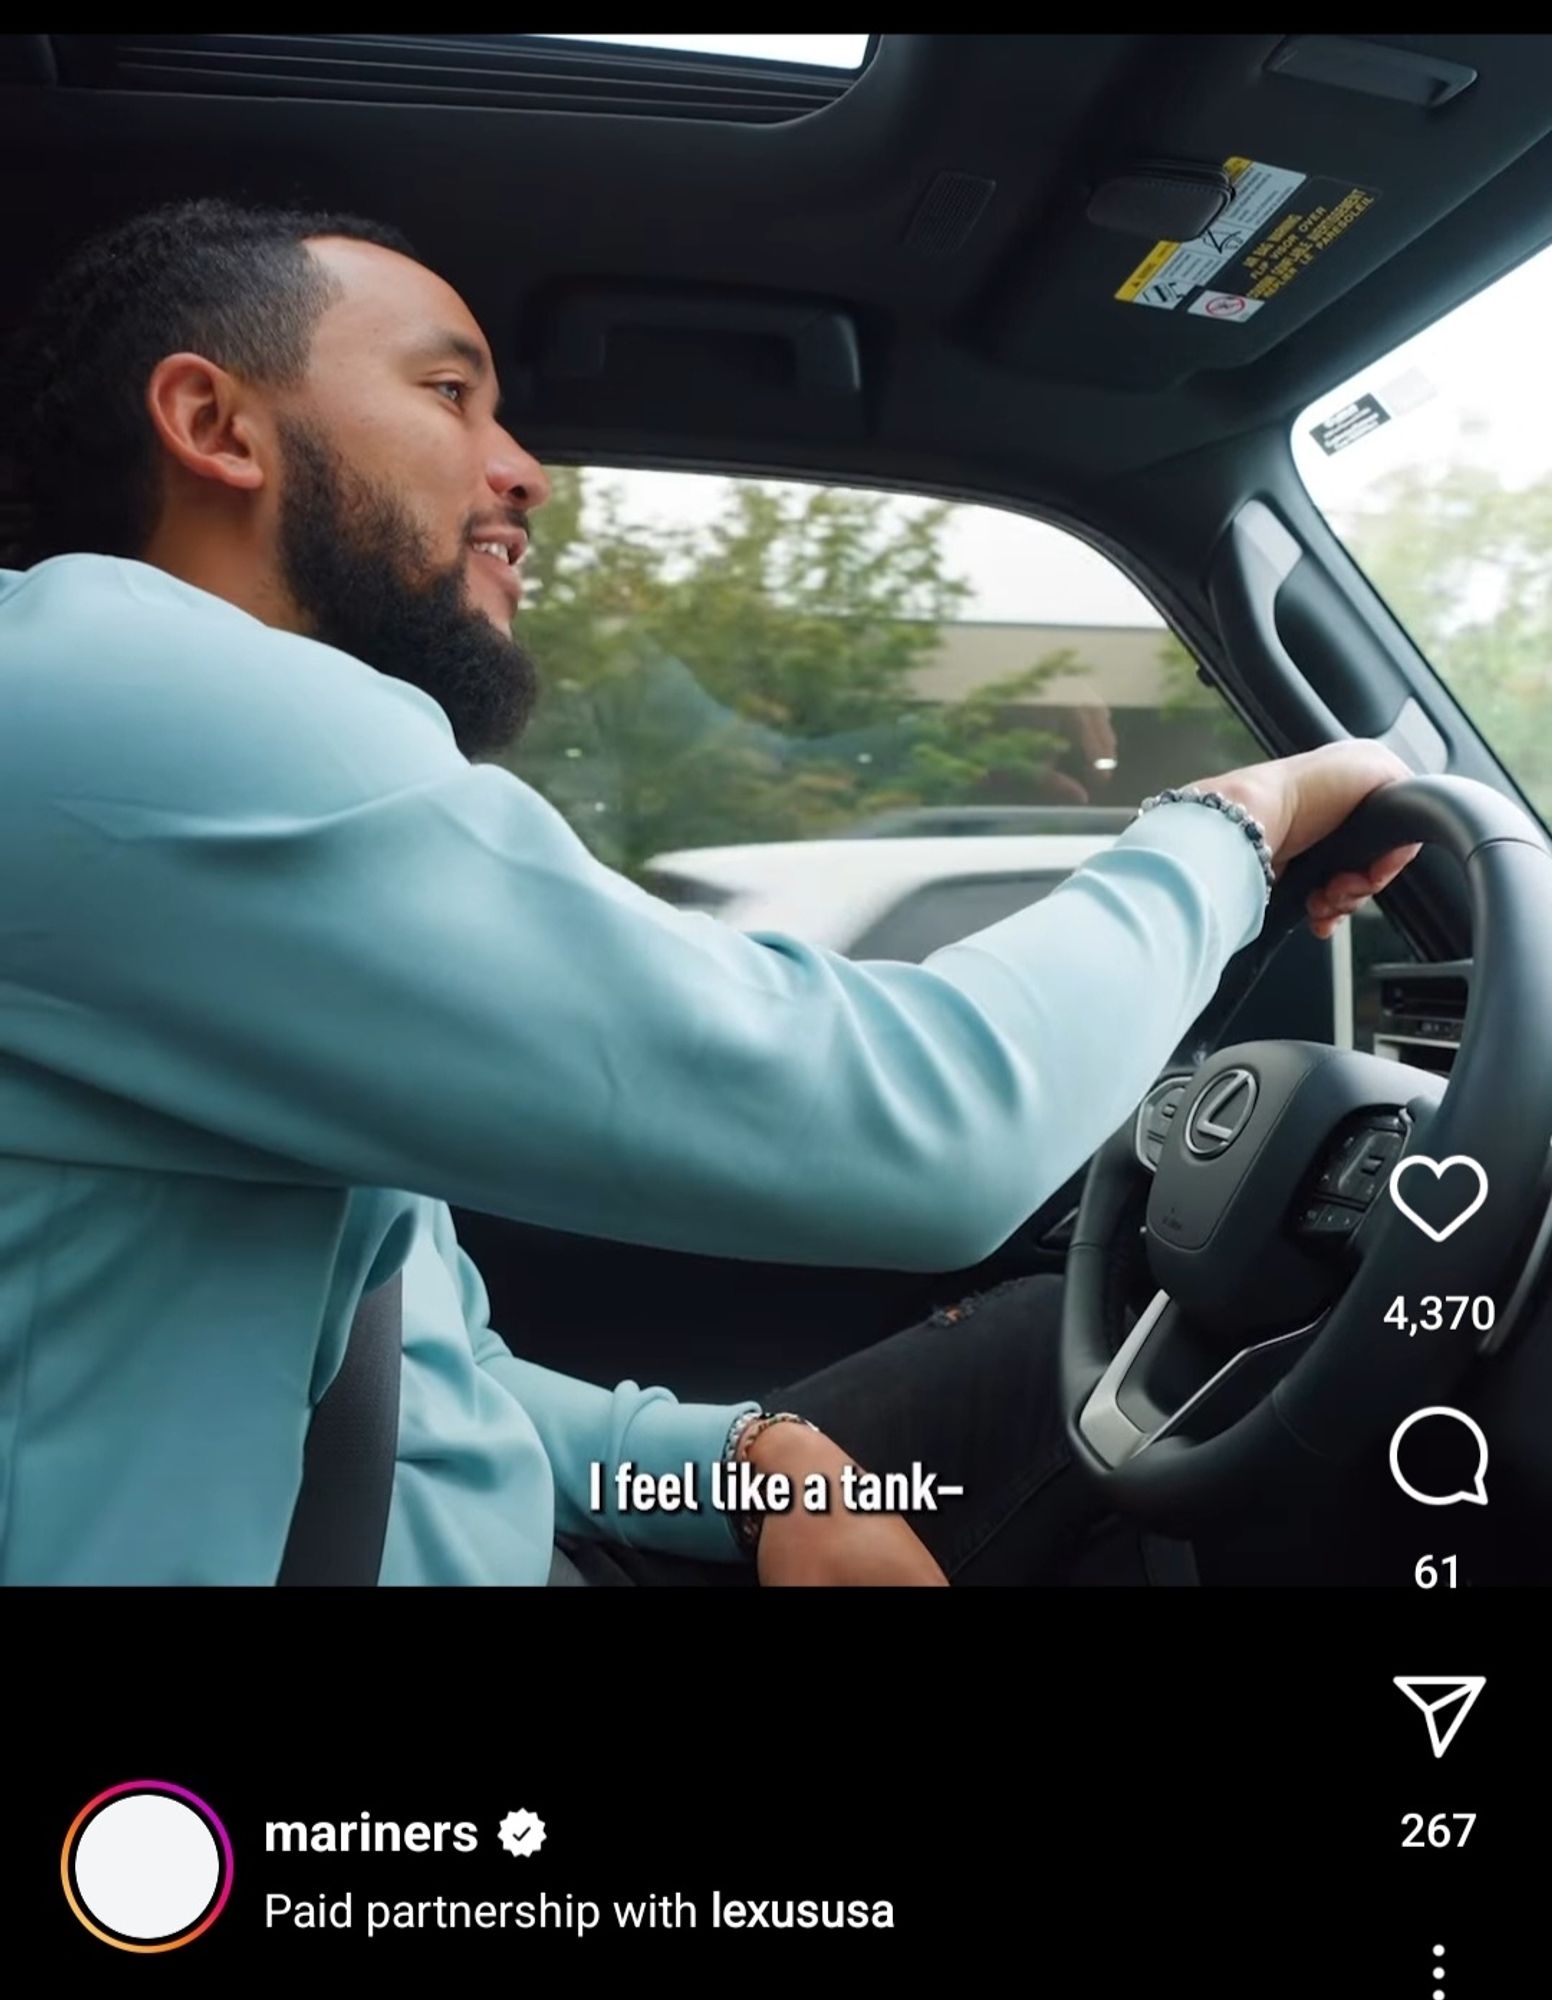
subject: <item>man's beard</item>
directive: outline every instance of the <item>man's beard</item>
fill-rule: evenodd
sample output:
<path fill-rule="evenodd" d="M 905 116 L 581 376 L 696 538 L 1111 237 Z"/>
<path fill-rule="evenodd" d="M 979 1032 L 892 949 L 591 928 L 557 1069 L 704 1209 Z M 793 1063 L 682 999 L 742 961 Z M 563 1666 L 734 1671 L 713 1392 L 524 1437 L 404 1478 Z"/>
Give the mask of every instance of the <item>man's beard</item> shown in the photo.
<path fill-rule="evenodd" d="M 308 634 L 428 693 L 447 714 L 459 749 L 471 760 L 500 752 L 516 742 L 530 718 L 537 690 L 536 668 L 524 648 L 469 604 L 465 553 L 451 568 L 437 569 L 425 535 L 395 498 L 358 478 L 318 429 L 288 419 L 279 426 L 286 465 L 278 540 L 283 582 L 308 622 Z"/>

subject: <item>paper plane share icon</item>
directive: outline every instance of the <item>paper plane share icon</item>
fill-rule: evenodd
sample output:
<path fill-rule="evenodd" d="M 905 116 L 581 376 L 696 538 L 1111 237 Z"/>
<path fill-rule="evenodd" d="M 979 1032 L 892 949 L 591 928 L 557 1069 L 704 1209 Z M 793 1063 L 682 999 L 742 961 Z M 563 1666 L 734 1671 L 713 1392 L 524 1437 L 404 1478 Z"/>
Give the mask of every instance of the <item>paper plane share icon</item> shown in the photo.
<path fill-rule="evenodd" d="M 1423 1712 L 1435 1758 L 1443 1756 L 1485 1686 L 1485 1676 L 1397 1676 L 1393 1683 Z"/>

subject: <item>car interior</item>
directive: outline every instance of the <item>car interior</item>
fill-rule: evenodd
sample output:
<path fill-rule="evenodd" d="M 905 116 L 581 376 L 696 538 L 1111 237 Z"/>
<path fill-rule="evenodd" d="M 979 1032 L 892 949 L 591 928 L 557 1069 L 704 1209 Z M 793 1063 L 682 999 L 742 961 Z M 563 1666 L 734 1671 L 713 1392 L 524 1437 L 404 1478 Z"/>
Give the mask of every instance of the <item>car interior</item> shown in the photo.
<path fill-rule="evenodd" d="M 758 1265 L 549 1233 L 502 1216 L 455 1215 L 491 1295 L 491 1324 L 532 1360 L 600 1381 L 662 1382 L 684 1397 L 758 1396 L 1010 1277 L 1067 1272 L 1062 1381 L 1074 1453 L 1097 1488 L 1183 1557 L 1171 1577 L 1210 1585 L 1391 1580 L 1416 1539 L 1383 1462 L 1390 1424 L 1419 1403 L 1458 1403 L 1493 1437 L 1496 1501 L 1460 1530 L 1485 1581 L 1552 1581 L 1552 1313 L 1546 1259 L 1552 1232 L 1552 885 L 1540 823 L 1514 775 L 1338 538 L 1296 467 L 1289 432 L 1315 400 L 1529 258 L 1552 238 L 1552 37 L 1489 35 L 1074 34 L 873 36 L 853 71 L 523 35 L 10 35 L 0 38 L 0 171 L 9 266 L 0 336 L 68 246 L 139 208 L 199 194 L 357 212 L 395 223 L 469 302 L 496 354 L 511 429 L 544 463 L 822 482 L 992 506 L 1060 527 L 1115 563 L 1190 651 L 1198 672 L 1271 756 L 1352 734 L 1389 743 L 1417 776 L 1343 831 L 1349 860 L 1405 838 L 1428 845 L 1385 897 L 1386 955 L 1352 960 L 1351 1014 L 1373 1031 L 1359 1047 L 1334 1016 L 1329 951 L 1298 923 L 1298 868 L 1279 887 L 1267 925 L 1130 1121 L 983 1266 L 936 1274 Z M 1479 1159 L 1492 1186 L 1491 1225 L 1438 1242 L 1406 1240 L 1370 1204 L 1372 1177 L 1426 1131 L 1430 1152 Z M 1379 1349 L 1389 1299 L 1423 1291 L 1497 1300 L 1480 1341 Z M 1277 234 L 1295 183 L 1322 202 L 1323 223 Z M 0 542 L 25 530 L 17 489 L 0 460 Z M 1247 1145 L 1197 1153 L 1204 1106 Z"/>

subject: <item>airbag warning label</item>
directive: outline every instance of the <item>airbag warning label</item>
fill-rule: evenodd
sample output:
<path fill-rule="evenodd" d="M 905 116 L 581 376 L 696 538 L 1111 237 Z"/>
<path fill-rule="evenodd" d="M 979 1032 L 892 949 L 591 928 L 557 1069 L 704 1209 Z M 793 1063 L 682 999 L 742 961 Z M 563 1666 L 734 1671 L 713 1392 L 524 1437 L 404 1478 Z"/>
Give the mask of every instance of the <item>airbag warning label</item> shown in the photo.
<path fill-rule="evenodd" d="M 1236 157 L 1223 163 L 1235 189 L 1232 201 L 1212 227 L 1190 243 L 1158 242 L 1115 293 L 1118 300 L 1170 311 L 1183 306 L 1198 316 L 1233 321 L 1246 319 L 1281 292 L 1371 208 L 1378 197 L 1372 190 Z"/>

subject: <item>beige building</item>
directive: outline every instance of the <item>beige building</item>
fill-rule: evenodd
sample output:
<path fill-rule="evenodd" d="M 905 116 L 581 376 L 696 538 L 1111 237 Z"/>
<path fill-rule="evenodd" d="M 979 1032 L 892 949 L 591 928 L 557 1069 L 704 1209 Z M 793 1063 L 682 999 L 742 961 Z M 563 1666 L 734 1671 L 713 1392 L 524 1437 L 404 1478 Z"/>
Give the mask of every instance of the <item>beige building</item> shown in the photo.
<path fill-rule="evenodd" d="M 1069 665 L 1003 711 L 1006 723 L 1036 729 L 1065 748 L 1058 750 L 1044 778 L 1032 783 L 1028 769 L 986 774 L 974 802 L 1132 804 L 1161 786 L 1183 783 L 1193 772 L 1238 761 L 1256 750 L 1232 716 L 1188 671 L 1180 644 L 1165 626 L 1101 626 L 963 622 L 944 626 L 935 654 L 914 676 L 913 691 L 923 700 L 952 705 L 1057 655 L 1070 655 Z"/>
<path fill-rule="evenodd" d="M 1158 709 L 1170 690 L 1160 659 L 1171 636 L 1162 625 L 1150 627 L 1069 626 L 965 622 L 945 626 L 938 656 L 915 676 L 914 691 L 924 699 L 951 703 L 1055 653 L 1071 651 L 1087 670 L 1058 675 L 1039 692 L 1040 706 L 1079 707 L 1100 704 L 1110 707 Z"/>

